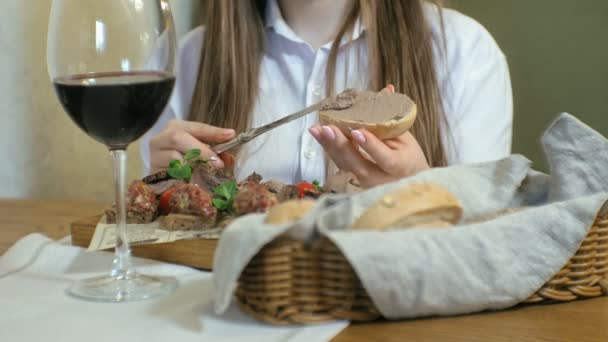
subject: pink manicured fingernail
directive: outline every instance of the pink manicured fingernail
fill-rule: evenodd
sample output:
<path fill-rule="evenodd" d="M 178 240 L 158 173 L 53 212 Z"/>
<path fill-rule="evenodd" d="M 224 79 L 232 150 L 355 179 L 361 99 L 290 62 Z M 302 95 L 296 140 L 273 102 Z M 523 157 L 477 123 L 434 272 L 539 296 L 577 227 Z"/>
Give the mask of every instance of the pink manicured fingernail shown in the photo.
<path fill-rule="evenodd" d="M 352 132 L 351 130 L 351 135 L 355 141 L 359 144 L 365 144 L 366 140 L 366 138 L 361 132 L 357 130 L 353 130 Z"/>
<path fill-rule="evenodd" d="M 328 126 L 324 126 L 322 127 L 323 135 L 324 137 L 330 140 L 335 140 L 336 138 L 336 136 L 333 130 Z"/>
<path fill-rule="evenodd" d="M 217 168 L 223 168 L 224 166 L 224 165 L 223 161 L 219 160 L 214 160 L 216 161 L 211 161 L 212 165 Z"/>
<path fill-rule="evenodd" d="M 232 136 L 236 133 L 235 132 L 233 129 L 225 129 L 222 134 L 227 137 Z"/>
<path fill-rule="evenodd" d="M 310 129 L 309 127 L 309 132 L 314 138 L 318 140 L 320 138 L 321 134 L 321 130 L 317 127 L 311 127 Z"/>
<path fill-rule="evenodd" d="M 222 160 L 215 156 L 210 156 L 208 160 L 209 160 L 214 167 L 219 168 L 223 168 L 224 166 L 224 164 Z"/>

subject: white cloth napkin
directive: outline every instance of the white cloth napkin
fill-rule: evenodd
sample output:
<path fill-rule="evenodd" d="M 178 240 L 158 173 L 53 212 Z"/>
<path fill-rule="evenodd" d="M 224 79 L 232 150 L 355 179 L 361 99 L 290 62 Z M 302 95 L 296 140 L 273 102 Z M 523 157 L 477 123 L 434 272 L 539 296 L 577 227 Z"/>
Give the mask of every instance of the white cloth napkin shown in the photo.
<path fill-rule="evenodd" d="M 573 255 L 596 217 L 608 198 L 608 140 L 569 114 L 562 114 L 547 131 L 542 140 L 551 168 L 551 176 L 530 170 L 530 162 L 524 157 L 515 155 L 503 160 L 475 165 L 464 165 L 430 170 L 415 176 L 350 196 L 340 195 L 324 197 L 310 214 L 293 226 L 272 226 L 263 224 L 263 215 L 245 217 L 234 222 L 222 235 L 214 261 L 215 307 L 218 313 L 228 309 L 238 277 L 249 260 L 269 241 L 285 232 L 304 241 L 326 236 L 336 244 L 350 262 L 379 311 L 387 318 L 396 319 L 435 315 L 459 314 L 510 307 L 526 299 L 554 275 Z M 500 217 L 483 223 L 461 225 L 450 229 L 352 232 L 345 230 L 361 213 L 385 193 L 405 184 L 422 181 L 442 184 L 459 198 L 467 219 L 509 208 L 528 206 L 532 208 Z"/>
<path fill-rule="evenodd" d="M 22 239 L 0 258 L 0 341 L 35 341 L 90 342 L 183 341 L 303 341 L 328 341 L 347 326 L 347 321 L 306 327 L 275 327 L 258 322 L 242 313 L 235 307 L 231 307 L 222 317 L 212 313 L 212 298 L 211 273 L 198 271 L 190 268 L 141 259 L 136 259 L 137 268 L 144 273 L 178 277 L 180 284 L 176 293 L 165 297 L 138 302 L 105 304 L 80 301 L 67 296 L 64 291 L 73 280 L 100 274 L 109 270 L 113 255 L 105 252 L 86 252 L 82 249 L 51 240 L 39 234 L 33 234 Z"/>

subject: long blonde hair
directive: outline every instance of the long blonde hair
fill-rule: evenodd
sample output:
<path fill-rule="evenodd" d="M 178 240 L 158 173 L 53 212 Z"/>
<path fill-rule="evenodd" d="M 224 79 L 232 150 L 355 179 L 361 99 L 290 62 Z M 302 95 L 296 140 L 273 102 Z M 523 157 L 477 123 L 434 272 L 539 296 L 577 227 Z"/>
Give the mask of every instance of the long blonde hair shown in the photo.
<path fill-rule="evenodd" d="M 445 125 L 445 117 L 438 83 L 431 31 L 424 9 L 424 0 L 358 0 L 346 16 L 340 30 L 333 43 L 326 69 L 327 95 L 333 94 L 339 43 L 346 34 L 352 30 L 357 18 L 361 16 L 366 29 L 369 80 L 371 90 L 379 90 L 389 83 L 395 85 L 396 91 L 409 95 L 418 105 L 418 117 L 412 131 L 420 145 L 430 165 L 434 167 L 446 165 L 446 153 L 440 131 L 441 125 Z M 207 0 L 202 8 L 205 27 L 203 50 L 189 119 L 217 126 L 234 128 L 237 132 L 246 129 L 258 94 L 258 85 L 261 61 L 265 50 L 265 36 L 264 17 L 267 0 Z M 440 10 L 438 1 L 431 2 Z"/>

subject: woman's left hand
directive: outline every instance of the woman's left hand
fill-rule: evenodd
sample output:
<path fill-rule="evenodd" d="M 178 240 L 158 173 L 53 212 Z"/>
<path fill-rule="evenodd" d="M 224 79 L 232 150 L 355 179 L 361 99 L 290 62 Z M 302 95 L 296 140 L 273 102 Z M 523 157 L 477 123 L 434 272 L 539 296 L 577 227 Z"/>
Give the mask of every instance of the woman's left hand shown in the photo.
<path fill-rule="evenodd" d="M 335 126 L 316 126 L 309 129 L 310 133 L 324 148 L 328 154 L 340 169 L 354 174 L 363 188 L 368 188 L 400 179 L 430 168 L 420 146 L 411 133 L 407 132 L 395 138 L 382 141 L 365 129 L 353 130 L 350 139 L 342 133 L 340 129 Z M 389 85 L 390 90 L 395 89 Z"/>

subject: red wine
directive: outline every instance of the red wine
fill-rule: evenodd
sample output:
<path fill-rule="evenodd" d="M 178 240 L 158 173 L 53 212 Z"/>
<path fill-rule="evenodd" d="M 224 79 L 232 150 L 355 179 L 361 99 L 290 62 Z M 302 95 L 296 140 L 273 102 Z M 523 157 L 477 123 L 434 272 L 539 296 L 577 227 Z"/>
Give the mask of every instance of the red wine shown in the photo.
<path fill-rule="evenodd" d="M 113 73 L 94 73 L 58 78 L 53 82 L 60 101 L 66 111 L 76 124 L 90 136 L 112 149 L 124 149 L 132 142 L 138 139 L 155 124 L 168 102 L 176 79 L 171 74 L 156 72 L 115 72 Z"/>

